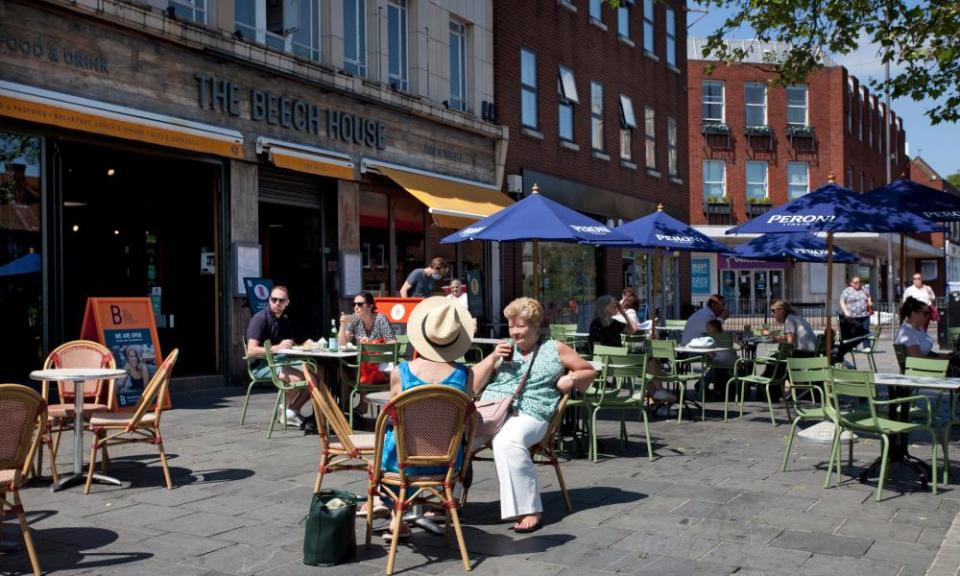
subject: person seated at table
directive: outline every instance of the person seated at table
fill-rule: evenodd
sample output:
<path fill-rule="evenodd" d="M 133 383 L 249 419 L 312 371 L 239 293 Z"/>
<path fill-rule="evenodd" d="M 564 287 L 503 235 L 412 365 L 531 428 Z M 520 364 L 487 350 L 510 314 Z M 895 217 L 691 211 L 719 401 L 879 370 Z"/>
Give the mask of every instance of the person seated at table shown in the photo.
<path fill-rule="evenodd" d="M 637 333 L 640 329 L 640 324 L 637 312 L 639 308 L 639 299 L 634 288 L 627 286 L 622 291 L 622 296 L 619 303 L 623 313 L 618 312 L 612 316 L 613 319 L 631 329 L 628 334 Z"/>
<path fill-rule="evenodd" d="M 349 343 L 359 344 L 377 341 L 385 343 L 394 342 L 396 339 L 387 317 L 377 309 L 374 297 L 371 292 L 363 292 L 353 297 L 353 305 L 354 313 L 350 315 L 341 312 L 338 336 L 338 345 L 343 346 Z"/>
<path fill-rule="evenodd" d="M 618 315 L 625 319 L 630 320 L 628 315 L 620 302 L 610 295 L 605 295 L 598 298 L 594 306 L 594 317 L 590 325 L 588 340 L 592 349 L 593 345 L 598 344 L 618 347 L 623 345 L 621 334 L 632 334 L 639 328 L 635 322 L 622 323 L 615 320 L 615 316 Z"/>
<path fill-rule="evenodd" d="M 471 346 L 477 323 L 467 309 L 442 296 L 437 296 L 422 300 L 411 313 L 407 323 L 407 333 L 410 339 L 410 345 L 417 351 L 417 359 L 401 363 L 390 375 L 390 393 L 391 399 L 404 391 L 425 384 L 440 384 L 452 387 L 473 398 L 473 375 L 470 369 L 457 361 Z M 382 466 L 385 471 L 398 473 L 396 443 L 393 428 L 385 432 Z M 406 475 L 446 474 L 446 467 L 423 466 L 404 469 Z M 409 536 L 410 528 L 405 525 L 400 525 L 400 539 Z M 463 454 L 462 450 L 456 461 L 457 470 L 462 465 Z M 391 521 L 391 529 L 398 520 L 394 514 Z M 392 533 L 387 533 L 384 540 L 389 540 Z M 392 508 L 392 503 L 384 501 L 386 505 Z"/>
<path fill-rule="evenodd" d="M 445 298 L 455 301 L 465 308 L 469 309 L 468 302 L 468 297 L 465 284 L 457 278 L 454 278 L 449 285 L 449 292 Z"/>
<path fill-rule="evenodd" d="M 729 317 L 729 312 L 727 311 L 725 298 L 717 293 L 709 297 L 705 305 L 692 314 L 686 322 L 680 341 L 680 346 L 686 346 L 695 338 L 701 337 L 706 330 L 707 323 L 711 320 L 718 320 L 722 321 Z"/>
<path fill-rule="evenodd" d="M 947 359 L 953 362 L 960 360 L 956 352 L 944 353 L 933 352 L 934 341 L 924 328 L 925 324 L 928 320 L 931 313 L 929 304 L 912 297 L 908 297 L 901 306 L 900 313 L 901 324 L 895 338 L 894 343 L 905 347 L 907 356 L 922 358 L 932 358 Z"/>
<path fill-rule="evenodd" d="M 542 504 L 539 492 L 539 481 L 528 448 L 542 440 L 555 413 L 561 396 L 577 390 L 583 391 L 594 381 L 594 368 L 567 344 L 553 340 L 539 341 L 539 330 L 544 317 L 544 307 L 532 298 L 521 297 L 508 304 L 503 312 L 508 322 L 509 334 L 516 346 L 506 342 L 499 343 L 493 352 L 473 367 L 475 389 L 482 392 L 481 401 L 511 398 L 526 373 L 527 377 L 524 387 L 513 405 L 515 410 L 492 440 L 495 464 L 500 486 L 501 519 L 516 519 L 512 529 L 519 533 L 533 532 L 541 527 Z M 484 445 L 491 438 L 476 438 L 475 447 Z"/>
<path fill-rule="evenodd" d="M 783 342 L 794 346 L 793 357 L 809 358 L 816 355 L 817 336 L 807 320 L 797 312 L 793 311 L 789 303 L 784 300 L 775 300 L 772 304 L 770 310 L 775 321 L 783 326 L 781 335 L 768 335 L 775 342 Z"/>
<path fill-rule="evenodd" d="M 711 366 L 704 375 L 704 380 L 708 385 L 720 382 L 726 382 L 730 376 L 730 372 L 736 359 L 732 349 L 715 352 L 709 352 L 705 355 L 711 359 Z M 708 321 L 706 326 L 705 335 L 712 336 L 716 334 L 723 333 L 723 328 L 722 324 L 718 319 Z"/>
<path fill-rule="evenodd" d="M 263 343 L 269 339 L 272 350 L 279 351 L 289 348 L 294 345 L 291 326 L 286 310 L 290 303 L 289 291 L 285 286 L 277 285 L 271 291 L 267 307 L 252 316 L 246 332 L 247 343 L 246 352 L 248 357 L 265 356 L 265 350 Z M 303 425 L 303 419 L 300 413 L 301 407 L 311 398 L 306 388 L 290 390 L 287 394 L 286 420 L 288 424 Z M 282 367 L 277 377 L 284 382 L 293 382 L 305 380 L 303 371 L 293 366 Z M 267 378 L 270 374 L 270 368 L 265 360 L 257 360 L 252 365 L 253 374 L 258 378 Z M 325 375 L 321 367 L 317 369 L 317 383 L 323 383 Z M 278 409 L 277 417 L 282 423 L 282 415 L 279 411 L 285 409 L 281 405 Z"/>

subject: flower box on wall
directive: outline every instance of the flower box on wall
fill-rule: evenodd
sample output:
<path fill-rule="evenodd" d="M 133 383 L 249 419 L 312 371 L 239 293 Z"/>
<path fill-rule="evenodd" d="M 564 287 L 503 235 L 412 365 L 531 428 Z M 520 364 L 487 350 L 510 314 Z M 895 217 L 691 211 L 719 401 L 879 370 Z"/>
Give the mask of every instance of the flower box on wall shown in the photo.
<path fill-rule="evenodd" d="M 772 204 L 769 202 L 756 201 L 754 202 L 748 202 L 747 207 L 747 214 L 752 217 L 758 216 L 764 214 L 772 208 Z"/>
<path fill-rule="evenodd" d="M 708 215 L 729 215 L 731 211 L 731 206 L 729 202 L 714 201 L 714 202 L 709 201 L 704 204 L 704 213 Z"/>
<path fill-rule="evenodd" d="M 808 152 L 815 151 L 816 147 L 816 140 L 813 126 L 799 125 L 787 125 L 787 136 L 793 149 L 797 151 Z"/>

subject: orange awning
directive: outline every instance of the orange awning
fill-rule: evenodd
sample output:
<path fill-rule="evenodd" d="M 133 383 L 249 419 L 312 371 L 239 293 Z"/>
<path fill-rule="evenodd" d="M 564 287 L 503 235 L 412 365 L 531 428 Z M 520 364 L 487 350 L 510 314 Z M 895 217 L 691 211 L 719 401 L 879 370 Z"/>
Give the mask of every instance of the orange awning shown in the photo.
<path fill-rule="evenodd" d="M 0 81 L 0 116 L 80 131 L 174 148 L 233 158 L 243 158 L 243 137 L 239 132 L 195 122 L 87 99 L 10 82 Z"/>
<path fill-rule="evenodd" d="M 262 137 L 257 139 L 256 144 L 257 153 L 267 153 L 271 162 L 277 167 L 321 176 L 347 180 L 354 180 L 354 165 L 348 155 L 332 151 Z"/>

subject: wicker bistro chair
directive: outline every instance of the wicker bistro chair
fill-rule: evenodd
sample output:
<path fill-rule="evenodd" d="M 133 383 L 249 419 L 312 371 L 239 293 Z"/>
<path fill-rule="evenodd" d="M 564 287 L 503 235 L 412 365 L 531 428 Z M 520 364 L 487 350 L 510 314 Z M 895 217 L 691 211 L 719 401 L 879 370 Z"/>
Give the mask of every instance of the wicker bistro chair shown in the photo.
<path fill-rule="evenodd" d="M 528 448 L 533 462 L 539 465 L 548 465 L 553 467 L 557 476 L 558 482 L 567 512 L 572 513 L 574 508 L 561 471 L 559 460 L 556 454 L 559 436 L 561 432 L 561 425 L 565 409 L 573 404 L 569 394 L 563 394 L 561 398 L 556 411 L 548 426 L 547 432 L 541 440 Z M 492 458 L 478 456 L 481 452 L 492 447 L 492 438 L 485 443 L 472 451 L 472 455 L 469 460 L 471 466 L 474 461 L 492 461 Z M 470 486 L 468 482 L 463 484 L 463 489 L 459 503 L 461 509 L 466 505 Z M 465 476 L 470 476 L 466 472 Z"/>
<path fill-rule="evenodd" d="M 389 576 L 393 571 L 403 511 L 412 503 L 433 497 L 440 500 L 446 512 L 446 537 L 448 542 L 451 523 L 455 531 L 465 570 L 470 571 L 471 566 L 453 493 L 454 482 L 461 479 L 469 465 L 467 453 L 459 471 L 456 465 L 462 446 L 470 447 L 476 428 L 476 416 L 473 402 L 467 395 L 448 386 L 433 384 L 417 386 L 400 394 L 384 407 L 376 423 L 376 451 L 370 467 L 368 502 L 372 502 L 375 496 L 392 499 L 396 513 L 392 526 L 393 532 L 386 569 Z M 382 467 L 385 435 L 388 425 L 392 424 L 396 442 L 398 472 L 385 471 Z M 366 545 L 370 545 L 373 523 L 373 506 L 367 505 Z M 421 475 L 416 473 L 416 467 L 441 467 L 447 469 L 445 473 Z"/>
<path fill-rule="evenodd" d="M 787 373 L 786 361 L 792 356 L 794 348 L 790 343 L 780 343 L 776 355 L 767 357 L 758 357 L 754 359 L 743 358 L 736 361 L 733 368 L 733 376 L 726 382 L 724 398 L 724 421 L 727 421 L 729 394 L 731 384 L 739 384 L 739 419 L 742 420 L 745 397 L 749 386 L 764 387 L 771 423 L 775 428 L 776 424 L 773 406 L 770 394 L 771 388 L 776 387 L 782 390 Z M 756 373 L 759 367 L 765 373 L 768 366 L 773 366 L 770 376 Z M 785 402 L 787 406 L 788 418 L 790 418 L 789 409 L 789 404 Z"/>
<path fill-rule="evenodd" d="M 931 436 L 931 489 L 933 494 L 937 495 L 937 447 L 940 439 L 932 424 L 929 399 L 921 395 L 904 397 L 891 400 L 877 400 L 872 372 L 839 369 L 833 368 L 832 379 L 829 385 L 831 410 L 836 416 L 837 431 L 834 436 L 833 446 L 827 480 L 829 482 L 834 460 L 837 459 L 838 477 L 840 463 L 839 447 L 840 429 L 879 435 L 882 441 L 881 468 L 876 493 L 876 500 L 880 501 L 887 473 L 888 454 L 891 434 L 908 434 L 915 431 L 924 431 Z M 908 404 L 917 401 L 925 403 L 927 416 L 923 423 L 902 422 L 878 416 L 877 408 L 900 404 Z M 841 398 L 850 398 L 858 400 L 866 400 L 868 411 L 844 412 L 840 410 Z"/>
<path fill-rule="evenodd" d="M 349 412 L 350 427 L 353 428 L 354 413 L 353 409 L 354 399 L 368 393 L 389 390 L 390 386 L 389 381 L 378 384 L 362 384 L 360 365 L 367 363 L 397 363 L 400 357 L 398 353 L 399 347 L 398 342 L 380 344 L 359 343 L 357 349 L 356 364 L 343 360 L 343 366 L 352 370 L 353 378 L 347 404 L 344 409 Z"/>
<path fill-rule="evenodd" d="M 163 401 L 167 394 L 171 373 L 179 354 L 178 349 L 174 349 L 161 364 L 144 391 L 134 408 L 133 414 L 126 412 L 102 414 L 91 418 L 90 425 L 93 437 L 84 494 L 89 493 L 93 478 L 98 448 L 104 448 L 109 445 L 144 442 L 156 445 L 158 449 L 167 489 L 173 488 L 160 431 Z M 107 463 L 105 459 L 102 464 L 105 470 Z"/>
<path fill-rule="evenodd" d="M 318 385 L 313 369 L 308 367 L 305 371 L 307 386 L 310 393 L 320 442 L 320 460 L 313 493 L 319 492 L 325 474 L 346 470 L 367 470 L 375 451 L 375 436 L 371 434 L 354 434 L 350 426 L 326 385 Z M 336 436 L 336 441 L 332 441 L 328 434 L 328 424 Z"/>
<path fill-rule="evenodd" d="M 74 390 L 71 382 L 59 382 L 57 387 L 59 403 L 50 405 L 50 382 L 43 381 L 40 393 L 47 404 L 48 417 L 41 443 L 47 447 L 49 453 L 51 476 L 55 484 L 58 479 L 56 460 L 61 436 L 63 431 L 73 430 L 75 405 Z M 76 340 L 62 344 L 49 354 L 44 364 L 43 369 L 60 368 L 116 368 L 115 358 L 108 349 L 99 343 L 87 340 Z M 109 411 L 113 402 L 113 380 L 92 380 L 83 383 L 84 404 L 83 408 L 85 416 Z M 37 454 L 35 472 L 38 477 L 42 474 L 42 450 Z"/>
<path fill-rule="evenodd" d="M 1 384 L 0 389 L 0 520 L 4 515 L 6 509 L 18 518 L 31 567 L 34 574 L 38 576 L 42 574 L 19 492 L 29 472 L 34 455 L 38 452 L 42 431 L 48 418 L 46 404 L 41 395 L 27 387 L 17 384 Z"/>

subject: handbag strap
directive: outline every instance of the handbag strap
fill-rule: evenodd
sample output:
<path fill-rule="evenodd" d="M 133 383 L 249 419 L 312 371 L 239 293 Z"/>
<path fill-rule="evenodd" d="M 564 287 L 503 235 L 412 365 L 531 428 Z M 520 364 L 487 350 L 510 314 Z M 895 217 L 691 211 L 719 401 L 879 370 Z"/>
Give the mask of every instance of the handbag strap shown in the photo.
<path fill-rule="evenodd" d="M 540 348 L 539 343 L 534 350 L 529 364 L 526 371 L 523 376 L 511 399 L 511 404 L 516 401 L 527 381 Z"/>

